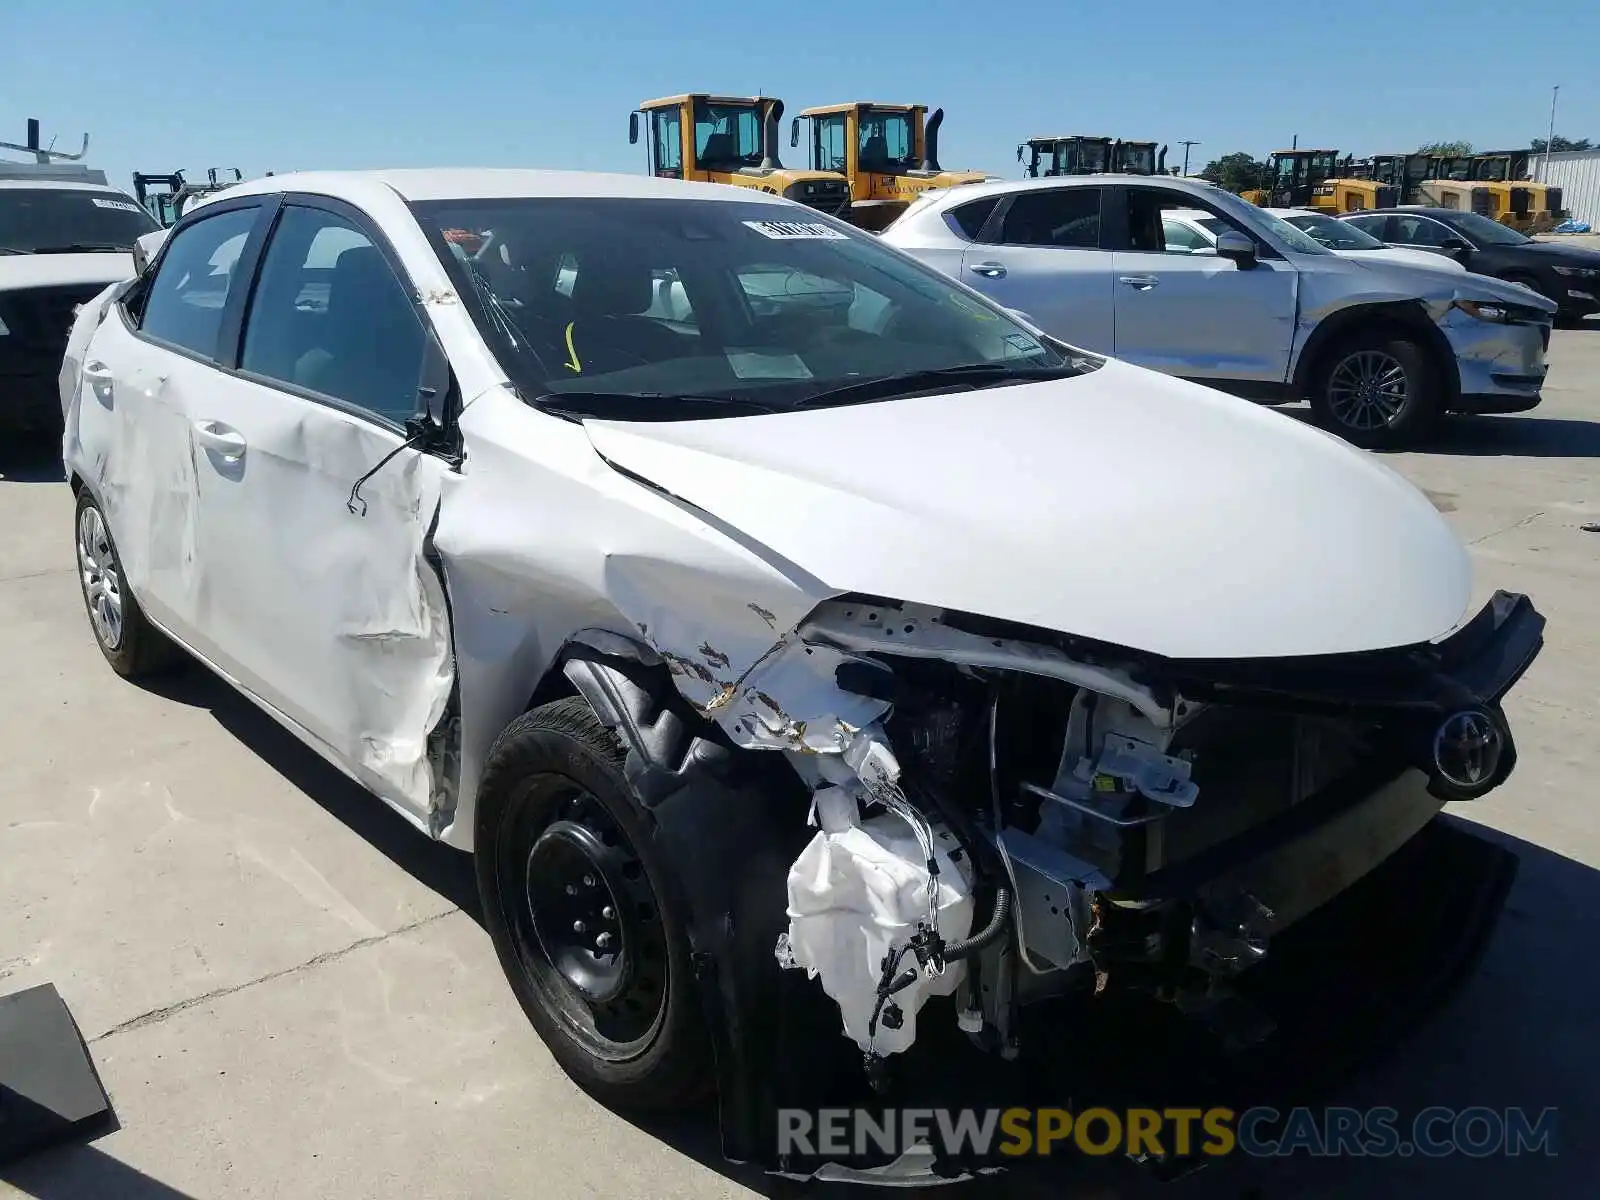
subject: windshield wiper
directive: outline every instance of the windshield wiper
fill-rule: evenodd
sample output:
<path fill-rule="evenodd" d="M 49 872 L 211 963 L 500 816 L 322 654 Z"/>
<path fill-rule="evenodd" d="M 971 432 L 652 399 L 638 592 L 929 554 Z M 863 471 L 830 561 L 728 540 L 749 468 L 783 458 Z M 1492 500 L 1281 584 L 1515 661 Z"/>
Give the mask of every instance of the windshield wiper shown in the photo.
<path fill-rule="evenodd" d="M 980 386 L 1007 383 L 1023 383 L 1074 376 L 1082 372 L 1070 362 L 1050 367 L 1026 367 L 1004 362 L 993 362 L 920 370 L 884 376 L 871 377 L 813 394 L 795 403 L 793 409 L 868 401 L 908 395 L 943 387 L 968 383 Z"/>
<path fill-rule="evenodd" d="M 673 420 L 682 418 L 684 407 L 704 407 L 716 409 L 737 409 L 749 414 L 770 414 L 780 410 L 766 404 L 745 398 L 708 395 L 648 392 L 561 391 L 538 396 L 530 401 L 532 405 L 553 415 L 579 419 L 590 417 L 619 420 Z"/>
<path fill-rule="evenodd" d="M 89 253 L 102 252 L 115 252 L 130 253 L 130 248 L 110 243 L 71 243 L 65 244 L 36 247 L 32 253 L 41 254 Z"/>

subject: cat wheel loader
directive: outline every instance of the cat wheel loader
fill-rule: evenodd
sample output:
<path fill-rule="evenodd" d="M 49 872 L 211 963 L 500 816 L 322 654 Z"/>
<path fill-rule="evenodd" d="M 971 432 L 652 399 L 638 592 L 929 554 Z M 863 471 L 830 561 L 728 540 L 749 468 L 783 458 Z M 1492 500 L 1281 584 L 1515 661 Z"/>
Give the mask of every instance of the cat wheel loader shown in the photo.
<path fill-rule="evenodd" d="M 850 206 L 850 185 L 841 172 L 785 168 L 779 160 L 778 132 L 783 110 L 783 101 L 768 97 L 742 97 L 692 93 L 646 101 L 630 115 L 629 142 L 637 145 L 641 137 L 640 118 L 645 117 L 650 172 L 657 176 L 743 187 L 794 200 L 830 215 L 847 216 Z"/>
<path fill-rule="evenodd" d="M 1247 200 L 1266 207 L 1301 207 L 1324 213 L 1339 213 L 1394 207 L 1399 201 L 1399 190 L 1389 184 L 1357 174 L 1353 157 L 1339 158 L 1338 151 L 1327 149 L 1278 150 L 1271 155 L 1271 174 L 1268 186 L 1241 193 Z"/>
<path fill-rule="evenodd" d="M 1166 173 L 1165 162 L 1167 148 L 1151 141 L 1133 141 L 1081 135 L 1058 135 L 1033 137 L 1017 147 L 1017 160 L 1022 163 L 1027 177 L 1039 177 L 1107 173 L 1150 175 Z"/>
<path fill-rule="evenodd" d="M 929 113 L 926 105 L 850 102 L 807 108 L 792 120 L 790 135 L 791 148 L 799 146 L 801 120 L 810 121 L 809 166 L 815 170 L 841 173 L 849 183 L 851 202 L 847 217 L 856 226 L 879 233 L 901 214 L 917 196 L 927 191 L 985 181 L 985 172 L 944 170 L 938 161 L 938 135 L 945 115 L 942 108 Z"/>

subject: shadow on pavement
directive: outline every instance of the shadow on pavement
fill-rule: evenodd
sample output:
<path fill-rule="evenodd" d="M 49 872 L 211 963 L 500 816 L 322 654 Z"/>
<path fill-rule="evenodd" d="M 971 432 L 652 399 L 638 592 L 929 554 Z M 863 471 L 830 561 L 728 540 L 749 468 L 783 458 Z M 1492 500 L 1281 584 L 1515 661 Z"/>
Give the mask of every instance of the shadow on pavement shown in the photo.
<path fill-rule="evenodd" d="M 61 457 L 61 433 L 56 431 L 51 433 L 30 432 L 26 433 L 0 432 L 0 483 L 60 483 L 65 477 Z"/>
<path fill-rule="evenodd" d="M 167 675 L 139 682 L 142 687 L 165 698 L 209 711 L 219 724 L 300 791 L 409 874 L 477 920 L 481 920 L 472 857 L 425 836 L 375 796 L 335 769 L 219 678 L 192 662 Z"/>
<path fill-rule="evenodd" d="M 1556 1109 L 1554 1153 L 1421 1156 L 1313 1157 L 1303 1152 L 1276 1158 L 1250 1158 L 1241 1152 L 1169 1181 L 1121 1156 L 1091 1159 L 1072 1151 L 953 1187 L 908 1189 L 899 1193 L 946 1197 L 1100 1200 L 1333 1200 L 1450 1195 L 1459 1199 L 1589 1195 L 1600 1168 L 1600 1153 L 1579 1133 L 1600 1107 L 1600 1048 L 1593 1002 L 1600 989 L 1600 872 L 1539 846 L 1464 822 L 1451 823 L 1517 855 L 1521 862 L 1505 908 L 1475 968 L 1394 1045 L 1370 1059 L 1338 1064 L 1343 1080 L 1309 1093 L 1289 1083 L 1312 1107 L 1395 1108 L 1401 1137 L 1409 1139 L 1411 1123 L 1428 1107 L 1521 1109 L 1536 1123 L 1544 1109 Z M 842 1185 L 804 1185 L 751 1168 L 731 1166 L 722 1159 L 713 1109 L 637 1123 L 642 1129 L 735 1182 L 778 1200 L 796 1196 L 861 1197 L 869 1193 Z M 1192 1076 L 1184 1063 L 1170 1062 L 1160 1091 L 1173 1102 L 1203 1107 L 1229 1101 L 1208 1096 L 1204 1072 Z M 1055 1081 L 1057 1100 L 1029 1099 L 1081 1110 L 1098 1102 L 1087 1086 Z M 987 1087 L 993 1061 L 975 1055 L 971 1064 L 950 1057 L 949 1069 Z M 1383 939 L 1393 928 L 1371 920 L 1358 930 L 1361 938 Z M 1128 1038 L 1129 1058 L 1149 1057 L 1151 1043 Z M 1412 953 L 1410 945 L 1395 944 L 1387 952 L 1401 958 Z M 1360 996 L 1361 979 L 1348 981 L 1351 996 Z M 1297 1065 L 1286 1061 L 1274 1069 L 1294 1075 Z M 1136 1103 L 1163 1104 L 1154 1093 Z M 1126 1101 L 1105 1099 L 1114 1109 Z"/>
<path fill-rule="evenodd" d="M 0 1163 L 0 1183 L 38 1200 L 99 1200 L 116 1196 L 117 1200 L 191 1200 L 189 1194 L 168 1186 L 87 1143 L 67 1143 L 13 1161 Z M 2 1106 L 15 1115 L 19 1106 L 40 1107 L 9 1089 L 0 1089 L 4 1093 Z M 101 1136 L 121 1128 L 114 1115 L 109 1113 L 94 1135 Z"/>
<path fill-rule="evenodd" d="M 1443 421 L 1435 434 L 1421 449 L 1430 454 L 1465 456 L 1492 456 L 1570 458 L 1600 458 L 1600 422 L 1563 418 L 1542 418 L 1536 412 L 1501 416 L 1476 416 L 1454 415 Z"/>

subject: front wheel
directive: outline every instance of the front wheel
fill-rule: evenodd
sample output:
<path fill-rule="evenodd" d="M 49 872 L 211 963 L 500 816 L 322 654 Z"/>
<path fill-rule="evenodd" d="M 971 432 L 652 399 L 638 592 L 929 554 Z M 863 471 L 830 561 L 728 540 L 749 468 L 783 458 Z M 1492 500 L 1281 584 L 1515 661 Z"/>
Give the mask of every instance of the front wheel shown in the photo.
<path fill-rule="evenodd" d="M 1369 449 L 1393 449 L 1414 443 L 1431 429 L 1438 417 L 1438 383 L 1436 370 L 1423 346 L 1404 336 L 1377 330 L 1351 335 L 1324 355 L 1315 373 L 1310 396 L 1312 412 L 1318 423 L 1355 445 Z"/>
<path fill-rule="evenodd" d="M 561 1066 L 577 1083 L 606 1104 L 636 1110 L 670 1110 L 703 1095 L 709 1080 L 710 1044 L 695 991 L 684 915 L 673 902 L 672 867 L 652 840 L 650 822 L 625 779 L 620 742 L 581 698 L 566 698 L 530 711 L 509 725 L 490 750 L 480 791 L 476 828 L 477 879 L 488 928 L 507 977 L 528 1018 Z"/>

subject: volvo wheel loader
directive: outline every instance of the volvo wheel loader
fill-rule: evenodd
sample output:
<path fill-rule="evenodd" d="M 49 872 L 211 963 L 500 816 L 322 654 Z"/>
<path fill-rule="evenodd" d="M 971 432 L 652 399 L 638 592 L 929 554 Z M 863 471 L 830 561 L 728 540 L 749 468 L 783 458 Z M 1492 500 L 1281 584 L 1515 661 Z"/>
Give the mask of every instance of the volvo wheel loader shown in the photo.
<path fill-rule="evenodd" d="M 790 135 L 791 148 L 799 146 L 802 119 L 810 123 L 808 162 L 813 170 L 841 173 L 849 182 L 851 202 L 847 220 L 874 233 L 885 229 L 919 195 L 927 191 L 985 181 L 985 172 L 944 170 L 938 161 L 938 134 L 944 118 L 943 108 L 929 112 L 925 105 L 858 102 L 809 107 L 792 120 Z"/>
<path fill-rule="evenodd" d="M 794 200 L 831 215 L 848 216 L 851 186 L 841 172 L 786 169 L 779 160 L 778 136 L 783 107 L 782 100 L 756 96 L 740 97 L 693 93 L 646 101 L 630 115 L 629 141 L 639 143 L 641 115 L 648 121 L 647 137 L 650 171 L 656 176 L 744 187 Z"/>
<path fill-rule="evenodd" d="M 1017 147 L 1017 160 L 1024 164 L 1025 175 L 1033 178 L 1083 174 L 1118 173 L 1145 175 L 1164 174 L 1167 148 L 1151 141 L 1133 141 L 1081 135 L 1034 136 Z"/>

